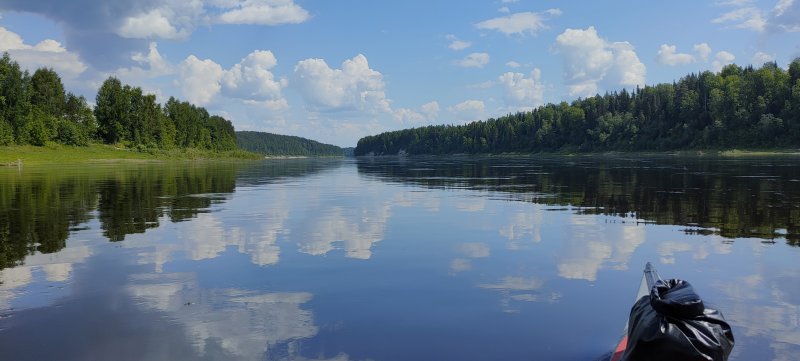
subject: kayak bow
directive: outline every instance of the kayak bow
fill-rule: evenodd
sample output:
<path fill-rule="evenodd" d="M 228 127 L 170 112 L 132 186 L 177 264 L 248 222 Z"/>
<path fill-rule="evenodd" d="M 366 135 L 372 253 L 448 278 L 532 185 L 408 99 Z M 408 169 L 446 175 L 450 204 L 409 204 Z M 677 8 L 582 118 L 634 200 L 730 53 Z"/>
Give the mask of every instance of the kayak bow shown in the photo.
<path fill-rule="evenodd" d="M 660 278 L 657 272 L 650 262 L 647 262 L 644 270 L 643 275 L 638 292 L 634 301 L 634 303 L 643 297 L 649 296 L 650 291 L 655 284 Z M 627 347 L 628 339 L 628 321 L 626 321 L 622 337 L 613 350 L 609 361 L 620 361 Z"/>

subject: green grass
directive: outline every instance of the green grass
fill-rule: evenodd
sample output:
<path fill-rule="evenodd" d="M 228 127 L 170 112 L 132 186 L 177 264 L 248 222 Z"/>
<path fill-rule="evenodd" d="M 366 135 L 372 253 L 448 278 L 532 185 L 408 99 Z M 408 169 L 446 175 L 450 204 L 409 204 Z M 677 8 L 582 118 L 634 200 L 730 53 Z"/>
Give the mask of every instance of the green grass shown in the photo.
<path fill-rule="evenodd" d="M 218 152 L 191 148 L 166 150 L 154 149 L 142 151 L 122 148 L 113 145 L 93 144 L 87 147 L 79 147 L 56 144 L 49 144 L 41 147 L 28 145 L 16 146 L 0 146 L 0 165 L 15 166 L 19 159 L 23 165 L 60 163 L 87 163 L 110 162 L 138 162 L 180 160 L 238 159 L 263 159 L 262 155 L 241 150 Z"/>
<path fill-rule="evenodd" d="M 791 155 L 793 156 L 800 155 L 800 151 L 796 149 L 779 149 L 769 150 L 771 149 L 763 150 L 748 150 L 732 149 L 728 150 L 719 152 L 719 156 L 730 157 L 737 157 L 760 156 L 784 156 Z"/>

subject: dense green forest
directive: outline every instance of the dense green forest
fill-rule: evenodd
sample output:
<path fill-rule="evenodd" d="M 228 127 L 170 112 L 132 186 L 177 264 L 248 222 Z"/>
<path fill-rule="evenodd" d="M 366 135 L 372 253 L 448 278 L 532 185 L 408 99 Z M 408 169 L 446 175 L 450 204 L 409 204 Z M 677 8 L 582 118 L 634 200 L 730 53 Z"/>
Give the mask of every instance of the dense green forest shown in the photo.
<path fill-rule="evenodd" d="M 249 131 L 237 131 L 236 134 L 237 143 L 240 148 L 248 151 L 268 155 L 276 155 L 283 156 L 287 155 L 300 156 L 341 156 L 345 155 L 345 150 L 337 146 L 320 143 L 316 141 L 300 137 L 294 136 L 279 135 L 270 133 Z"/>
<path fill-rule="evenodd" d="M 0 145 L 22 144 L 43 145 L 48 142 L 79 146 L 85 146 L 92 142 L 123 145 L 138 149 L 151 149 L 192 148 L 224 151 L 236 149 L 236 136 L 231 122 L 219 116 L 210 115 L 204 108 L 171 98 L 163 106 L 157 103 L 155 96 L 144 94 L 141 88 L 122 84 L 118 79 L 111 77 L 104 81 L 96 96 L 96 105 L 93 110 L 84 98 L 65 91 L 60 76 L 52 69 L 40 68 L 31 75 L 25 71 L 6 53 L 0 59 Z"/>
<path fill-rule="evenodd" d="M 564 151 L 650 151 L 694 149 L 767 148 L 784 148 L 800 146 L 800 57 L 785 70 L 772 61 L 757 69 L 751 66 L 743 67 L 732 64 L 715 73 L 709 71 L 688 75 L 671 84 L 659 84 L 630 91 L 624 90 L 558 104 L 548 104 L 529 111 L 462 125 L 439 125 L 388 132 L 360 139 L 354 155 L 432 154 Z"/>

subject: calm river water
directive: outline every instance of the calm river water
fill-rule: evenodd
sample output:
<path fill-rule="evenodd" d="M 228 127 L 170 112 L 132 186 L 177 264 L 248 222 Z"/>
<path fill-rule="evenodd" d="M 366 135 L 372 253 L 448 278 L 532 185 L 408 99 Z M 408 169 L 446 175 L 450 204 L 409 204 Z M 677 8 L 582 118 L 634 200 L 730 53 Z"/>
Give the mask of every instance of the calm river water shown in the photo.
<path fill-rule="evenodd" d="M 310 160 L 276 160 L 236 163 L 118 164 L 47 168 L 0 168 L 0 359 L 14 360 L 598 360 L 617 341 L 637 291 L 644 262 L 652 261 L 663 277 L 689 279 L 708 304 L 722 311 L 734 328 L 737 343 L 731 360 L 796 360 L 800 352 L 800 171 L 797 158 L 605 158 L 587 157 L 521 157 Z"/>

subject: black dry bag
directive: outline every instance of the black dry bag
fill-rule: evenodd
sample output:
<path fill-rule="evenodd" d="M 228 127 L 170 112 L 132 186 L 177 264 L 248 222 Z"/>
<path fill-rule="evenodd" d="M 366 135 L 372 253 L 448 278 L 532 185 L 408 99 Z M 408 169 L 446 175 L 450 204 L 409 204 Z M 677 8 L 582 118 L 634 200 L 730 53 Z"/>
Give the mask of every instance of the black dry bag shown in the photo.
<path fill-rule="evenodd" d="M 726 361 L 733 347 L 734 340 L 731 328 L 720 312 L 707 308 L 688 282 L 681 280 L 674 279 L 665 281 L 661 280 L 657 281 L 651 290 L 649 296 L 645 296 L 638 300 L 632 308 L 629 320 L 628 342 L 622 361 L 672 361 L 676 360 L 689 361 L 699 360 L 708 361 Z"/>

